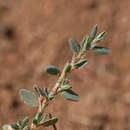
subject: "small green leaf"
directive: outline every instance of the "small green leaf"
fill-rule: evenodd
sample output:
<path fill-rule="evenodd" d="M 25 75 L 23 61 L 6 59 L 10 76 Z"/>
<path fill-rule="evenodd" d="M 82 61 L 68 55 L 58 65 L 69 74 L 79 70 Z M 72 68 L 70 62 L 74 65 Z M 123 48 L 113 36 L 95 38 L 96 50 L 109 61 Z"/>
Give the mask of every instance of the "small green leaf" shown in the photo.
<path fill-rule="evenodd" d="M 34 85 L 34 88 L 36 92 L 40 95 L 44 97 L 46 97 L 45 93 L 37 86 L 39 85 Z"/>
<path fill-rule="evenodd" d="M 65 91 L 64 91 L 61 93 L 64 98 L 64 99 L 74 101 L 79 101 L 80 99 L 80 98 L 76 93 L 71 90 L 67 90 Z"/>
<path fill-rule="evenodd" d="M 52 65 L 48 66 L 47 66 L 45 70 L 47 72 L 50 74 L 55 75 L 59 75 L 60 74 L 60 70 L 55 66 Z"/>
<path fill-rule="evenodd" d="M 95 52 L 103 55 L 105 54 L 109 54 L 111 51 L 107 48 L 96 46 L 92 49 L 95 51 Z"/>
<path fill-rule="evenodd" d="M 48 96 L 49 99 L 52 100 L 53 100 L 55 95 L 54 94 L 53 92 L 50 92 Z"/>
<path fill-rule="evenodd" d="M 17 123 L 19 126 L 23 126 L 23 120 L 18 120 Z"/>
<path fill-rule="evenodd" d="M 37 107 L 38 105 L 38 99 L 36 95 L 31 91 L 25 89 L 21 89 L 20 92 L 21 99 L 25 102 L 24 103 L 28 105 L 33 107 Z"/>
<path fill-rule="evenodd" d="M 47 88 L 44 88 L 44 91 L 47 98 L 49 93 Z"/>
<path fill-rule="evenodd" d="M 82 46 L 82 51 L 84 51 L 84 52 L 90 48 L 91 47 L 91 43 L 88 36 L 86 36 L 85 39 L 84 44 Z"/>
<path fill-rule="evenodd" d="M 33 124 L 37 125 L 37 123 L 38 123 L 36 119 L 34 118 L 32 121 Z"/>
<path fill-rule="evenodd" d="M 3 125 L 2 129 L 3 127 L 3 130 L 10 130 L 11 128 L 11 126 L 6 124 L 7 125 Z"/>
<path fill-rule="evenodd" d="M 23 121 L 23 127 L 24 127 L 28 124 L 29 120 L 29 117 L 25 117 Z"/>
<path fill-rule="evenodd" d="M 42 113 L 40 112 L 38 112 L 35 117 L 35 118 L 37 121 L 38 124 L 41 120 Z"/>
<path fill-rule="evenodd" d="M 97 25 L 97 24 L 94 26 L 89 38 L 90 38 L 91 41 L 93 41 L 95 37 L 97 32 L 97 27 L 98 29 Z"/>
<path fill-rule="evenodd" d="M 52 125 L 56 124 L 56 123 L 58 120 L 58 118 L 54 117 L 55 118 L 50 119 L 39 124 L 41 126 L 47 127 Z"/>
<path fill-rule="evenodd" d="M 106 33 L 105 31 L 101 33 L 94 39 L 92 44 L 99 43 L 97 42 L 101 41 Z"/>
<path fill-rule="evenodd" d="M 42 117 L 41 122 L 45 121 L 46 120 L 48 115 L 46 114 L 44 114 L 43 119 Z"/>
<path fill-rule="evenodd" d="M 19 130 L 19 126 L 16 124 L 11 124 L 11 127 L 15 130 Z"/>
<path fill-rule="evenodd" d="M 76 40 L 71 38 L 70 40 L 69 38 L 69 42 L 70 48 L 71 48 L 73 53 L 76 54 L 78 54 L 80 50 L 80 46 Z"/>
<path fill-rule="evenodd" d="M 65 74 L 70 72 L 71 70 L 71 65 L 68 63 L 67 62 L 64 68 L 64 72 Z"/>
<path fill-rule="evenodd" d="M 83 37 L 83 40 L 81 42 L 81 48 L 83 48 L 86 41 L 86 37 Z"/>
<path fill-rule="evenodd" d="M 81 59 L 80 61 L 74 64 L 74 67 L 77 69 L 79 69 L 85 66 L 88 62 L 89 61 L 85 59 Z"/>

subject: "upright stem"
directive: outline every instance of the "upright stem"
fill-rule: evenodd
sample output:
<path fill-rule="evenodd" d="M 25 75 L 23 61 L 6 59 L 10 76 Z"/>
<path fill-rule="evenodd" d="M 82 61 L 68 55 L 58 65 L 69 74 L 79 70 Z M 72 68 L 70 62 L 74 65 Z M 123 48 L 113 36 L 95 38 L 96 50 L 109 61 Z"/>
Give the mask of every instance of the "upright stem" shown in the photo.
<path fill-rule="evenodd" d="M 68 73 L 72 72 L 75 68 L 74 69 L 74 64 L 84 57 L 85 56 L 84 52 L 80 51 L 78 55 L 73 55 L 71 62 L 72 63 L 67 63 L 70 65 L 71 69 L 67 74 L 64 70 L 64 68 L 58 79 L 56 83 L 52 89 L 50 93 L 52 93 L 56 96 L 59 92 L 58 91 L 59 88 L 61 88 L 62 82 L 67 76 Z M 51 100 L 50 102 L 47 98 L 41 103 L 39 103 L 39 110 L 43 115 L 45 108 L 50 104 Z M 31 130 L 33 130 L 37 129 L 37 126 L 32 123 L 31 126 Z M 53 125 L 54 130 L 58 130 L 54 127 Z M 64 67 L 65 69 L 65 66 Z"/>

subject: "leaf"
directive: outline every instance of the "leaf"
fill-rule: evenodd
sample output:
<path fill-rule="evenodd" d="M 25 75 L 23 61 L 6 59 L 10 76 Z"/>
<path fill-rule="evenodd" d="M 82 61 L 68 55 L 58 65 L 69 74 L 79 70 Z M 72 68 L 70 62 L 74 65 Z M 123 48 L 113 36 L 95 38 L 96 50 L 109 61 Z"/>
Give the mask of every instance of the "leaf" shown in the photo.
<path fill-rule="evenodd" d="M 90 37 L 89 37 L 91 41 L 94 40 L 95 37 L 97 32 L 97 27 L 98 29 L 97 25 L 97 23 L 93 28 L 92 32 L 90 33 Z"/>
<path fill-rule="evenodd" d="M 64 98 L 65 99 L 73 101 L 79 101 L 80 99 L 80 98 L 76 93 L 71 90 L 66 90 L 62 92 L 61 93 Z"/>
<path fill-rule="evenodd" d="M 48 115 L 46 114 L 44 114 L 43 119 L 42 117 L 41 122 L 45 121 L 46 120 Z"/>
<path fill-rule="evenodd" d="M 36 92 L 40 95 L 44 97 L 46 97 L 46 94 L 37 86 L 39 85 L 34 85 L 34 88 Z"/>
<path fill-rule="evenodd" d="M 82 51 L 86 51 L 87 50 L 91 47 L 91 43 L 88 36 L 86 36 L 85 39 L 84 44 L 82 46 Z"/>
<path fill-rule="evenodd" d="M 18 120 L 17 123 L 19 126 L 24 127 L 27 125 L 28 125 L 29 119 L 29 117 L 25 117 L 24 120 Z"/>
<path fill-rule="evenodd" d="M 31 91 L 25 89 L 21 89 L 20 92 L 21 99 L 25 102 L 24 103 L 28 105 L 33 107 L 37 107 L 38 105 L 38 99 L 36 95 Z"/>
<path fill-rule="evenodd" d="M 55 117 L 53 118 L 48 120 L 44 122 L 39 124 L 41 126 L 47 127 L 52 125 L 56 124 L 56 123 L 58 120 L 59 119 Z"/>
<path fill-rule="evenodd" d="M 86 37 L 83 37 L 83 39 L 81 43 L 81 48 L 83 48 L 86 41 Z"/>
<path fill-rule="evenodd" d="M 77 69 L 79 69 L 85 66 L 88 62 L 89 61 L 85 59 L 81 59 L 80 61 L 74 64 L 74 67 Z"/>
<path fill-rule="evenodd" d="M 37 125 L 41 120 L 42 113 L 40 112 L 38 112 L 32 121 L 33 124 Z"/>
<path fill-rule="evenodd" d="M 37 123 L 38 123 L 36 119 L 34 118 L 32 121 L 33 124 L 37 125 Z"/>
<path fill-rule="evenodd" d="M 68 63 L 67 62 L 64 68 L 64 72 L 65 74 L 70 72 L 71 70 L 71 65 Z"/>
<path fill-rule="evenodd" d="M 7 125 L 3 125 L 3 128 L 2 126 L 3 130 L 12 130 L 11 126 L 6 124 Z"/>
<path fill-rule="evenodd" d="M 11 127 L 15 130 L 19 130 L 19 126 L 16 124 L 11 124 Z"/>
<path fill-rule="evenodd" d="M 23 127 L 24 127 L 28 124 L 29 120 L 29 117 L 25 117 L 23 121 Z"/>
<path fill-rule="evenodd" d="M 104 36 L 106 33 L 105 31 L 101 33 L 94 39 L 92 44 L 94 44 L 102 40 Z"/>
<path fill-rule="evenodd" d="M 18 120 L 17 123 L 18 125 L 23 126 L 23 120 Z"/>
<path fill-rule="evenodd" d="M 54 95 L 55 96 L 53 92 L 50 92 L 48 96 L 48 97 L 50 100 L 54 99 Z"/>
<path fill-rule="evenodd" d="M 44 91 L 47 98 L 49 93 L 47 88 L 44 88 Z"/>
<path fill-rule="evenodd" d="M 109 54 L 111 51 L 107 48 L 96 46 L 92 49 L 95 51 L 95 52 L 103 55 L 105 54 Z"/>
<path fill-rule="evenodd" d="M 40 112 L 38 112 L 35 117 L 35 118 L 37 121 L 38 124 L 41 120 L 42 113 Z"/>
<path fill-rule="evenodd" d="M 49 73 L 49 74 L 56 75 L 60 74 L 60 71 L 56 66 L 50 65 L 46 67 L 45 71 Z"/>
<path fill-rule="evenodd" d="M 80 50 L 80 46 L 76 40 L 71 38 L 70 40 L 69 38 L 69 44 L 71 49 L 74 54 L 78 54 Z"/>

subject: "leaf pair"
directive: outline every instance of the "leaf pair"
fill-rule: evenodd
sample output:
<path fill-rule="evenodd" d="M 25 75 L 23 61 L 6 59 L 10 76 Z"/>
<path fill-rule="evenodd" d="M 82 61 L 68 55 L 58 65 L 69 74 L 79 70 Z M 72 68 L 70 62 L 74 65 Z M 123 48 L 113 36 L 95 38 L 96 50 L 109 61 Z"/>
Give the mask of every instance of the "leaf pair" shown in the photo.
<path fill-rule="evenodd" d="M 85 51 L 91 48 L 93 50 L 97 53 L 102 54 L 109 54 L 110 52 L 111 51 L 107 48 L 96 46 L 97 43 L 101 41 L 106 33 L 105 31 L 101 32 L 96 38 L 96 36 L 98 28 L 97 23 L 93 28 L 90 34 L 90 36 L 85 36 L 82 41 L 81 44 L 82 51 Z"/>
<path fill-rule="evenodd" d="M 99 41 L 103 39 L 103 38 L 106 33 L 105 31 L 102 32 L 96 37 L 98 27 L 97 24 L 93 27 L 93 28 L 90 34 L 89 39 L 91 40 L 92 44 L 98 43 Z"/>
<path fill-rule="evenodd" d="M 81 59 L 80 61 L 74 64 L 74 67 L 77 69 L 79 69 L 85 66 L 88 62 L 88 60 L 86 59 Z"/>
<path fill-rule="evenodd" d="M 92 41 L 91 45 L 92 43 L 91 47 L 96 53 L 103 54 L 109 54 L 110 52 L 110 50 L 109 49 L 104 47 L 96 46 L 97 43 L 101 41 L 106 33 L 105 31 L 101 32 L 96 38 L 97 29 L 97 25 L 95 25 L 90 35 L 90 38 Z"/>
<path fill-rule="evenodd" d="M 43 117 L 40 112 L 38 112 L 32 122 L 34 124 L 37 126 L 41 126 L 48 127 L 55 124 L 58 120 L 58 118 L 54 117 L 50 119 L 46 120 L 48 116 L 48 114 L 44 114 Z"/>

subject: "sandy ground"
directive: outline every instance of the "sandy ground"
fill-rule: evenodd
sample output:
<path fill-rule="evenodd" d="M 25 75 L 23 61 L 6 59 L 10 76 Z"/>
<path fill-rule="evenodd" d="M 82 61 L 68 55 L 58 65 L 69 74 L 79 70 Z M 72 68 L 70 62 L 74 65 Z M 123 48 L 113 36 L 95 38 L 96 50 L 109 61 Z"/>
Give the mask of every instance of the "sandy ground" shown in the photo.
<path fill-rule="evenodd" d="M 19 119 L 23 119 L 26 116 L 33 117 L 37 109 L 26 106 L 20 99 L 19 94 L 19 89 L 24 88 L 32 90 L 33 84 L 38 84 L 43 87 L 48 86 L 51 88 L 55 84 L 56 78 L 45 73 L 44 68 L 48 65 L 52 64 L 58 66 L 61 70 L 64 64 L 72 55 L 68 43 L 68 38 L 73 37 L 80 41 L 84 35 L 89 34 L 93 25 L 98 24 L 99 26 L 99 32 L 106 30 L 107 34 L 101 44 L 102 45 L 108 47 L 112 50 L 112 54 L 105 56 L 101 56 L 91 52 L 87 55 L 89 63 L 84 69 L 78 70 L 70 75 L 71 83 L 74 89 L 80 96 L 81 100 L 77 103 L 73 103 L 68 101 L 64 101 L 59 95 L 53 104 L 48 108 L 48 112 L 52 112 L 53 115 L 59 117 L 59 121 L 57 125 L 58 130 L 130 130 L 130 63 L 129 59 L 130 55 L 130 16 L 129 14 L 130 10 L 129 6 L 130 2 L 129 0 L 79 0 L 73 0 L 69 1 L 65 0 L 59 0 L 55 1 L 51 0 L 0 0 L 0 126 L 6 123 L 12 123 Z M 49 127 L 47 130 L 53 129 Z"/>

